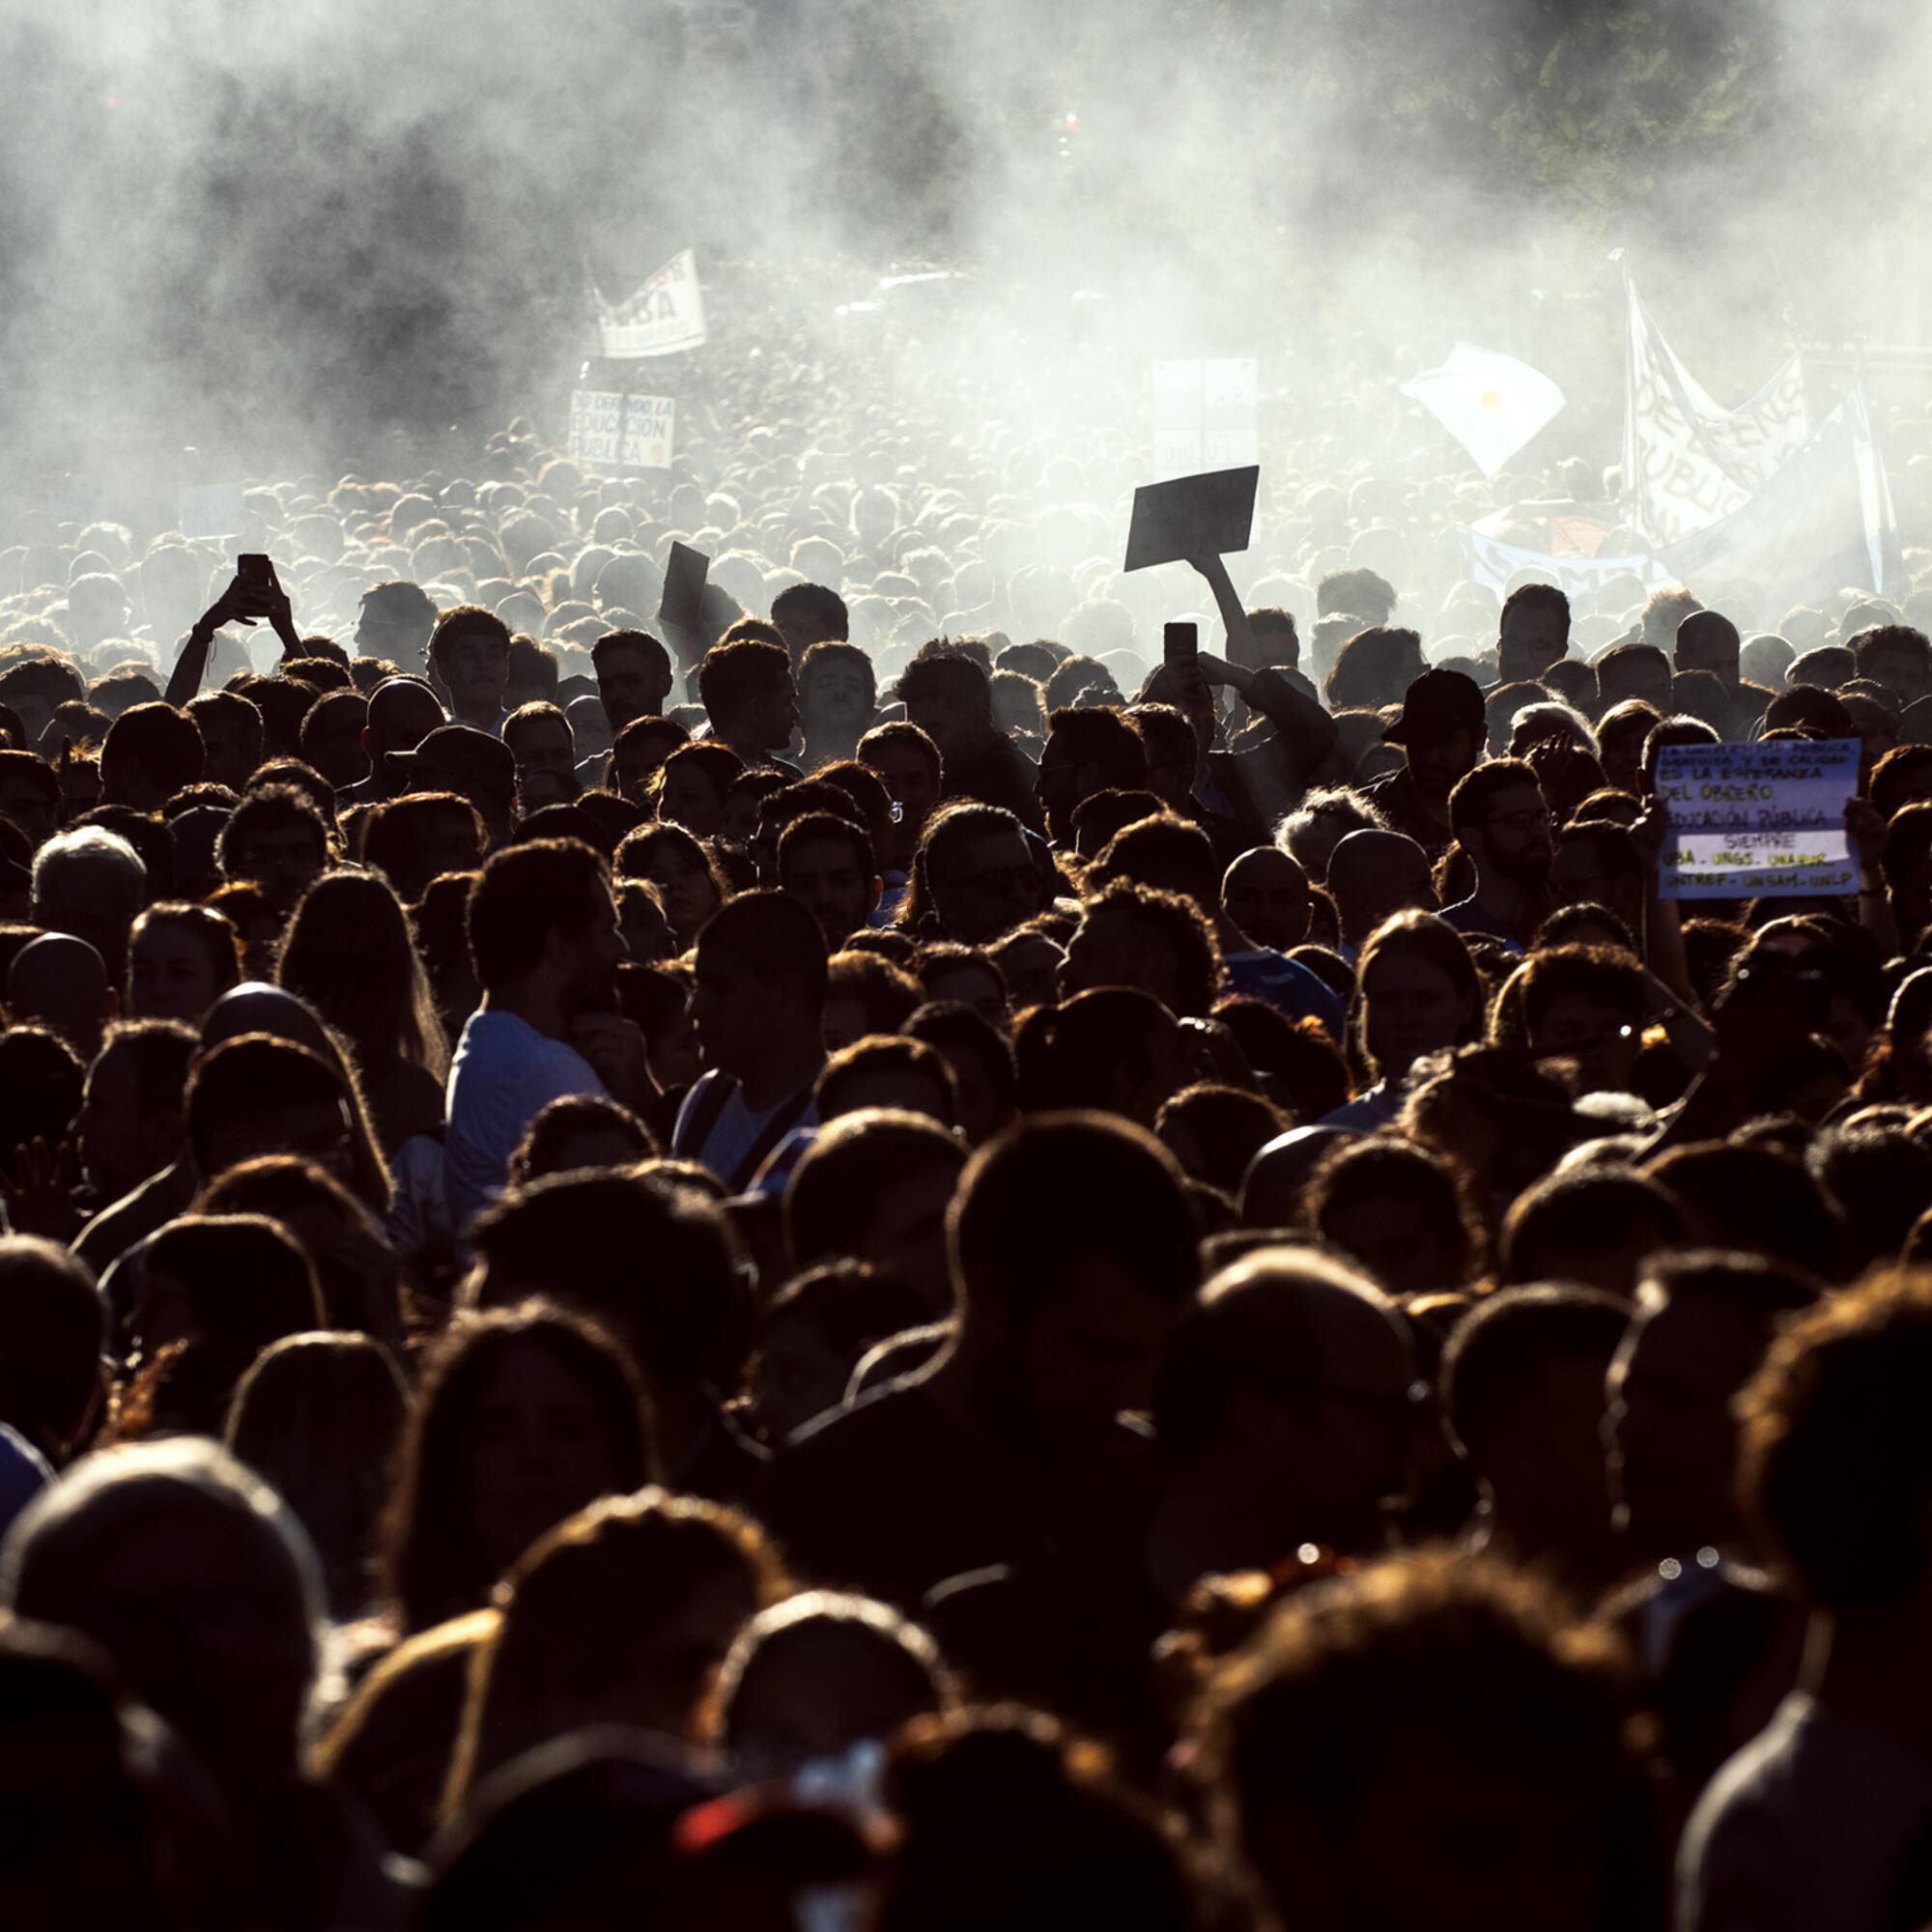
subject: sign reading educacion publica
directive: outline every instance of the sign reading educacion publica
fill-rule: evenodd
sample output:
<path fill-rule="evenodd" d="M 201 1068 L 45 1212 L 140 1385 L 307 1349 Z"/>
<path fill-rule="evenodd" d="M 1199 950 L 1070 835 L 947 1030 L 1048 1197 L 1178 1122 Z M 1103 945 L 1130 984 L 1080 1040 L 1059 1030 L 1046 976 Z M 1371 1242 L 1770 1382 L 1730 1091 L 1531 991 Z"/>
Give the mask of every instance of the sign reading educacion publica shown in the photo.
<path fill-rule="evenodd" d="M 1857 739 L 1706 744 L 1660 748 L 1655 793 L 1666 811 L 1667 830 L 1662 856 L 1661 895 L 1677 898 L 1842 895 L 1858 891 L 1858 867 L 1845 832 L 1844 813 L 1857 786 L 1861 747 Z"/>
<path fill-rule="evenodd" d="M 568 453 L 579 462 L 596 467 L 619 469 L 669 468 L 674 450 L 675 403 L 673 398 L 586 390 L 572 391 Z"/>

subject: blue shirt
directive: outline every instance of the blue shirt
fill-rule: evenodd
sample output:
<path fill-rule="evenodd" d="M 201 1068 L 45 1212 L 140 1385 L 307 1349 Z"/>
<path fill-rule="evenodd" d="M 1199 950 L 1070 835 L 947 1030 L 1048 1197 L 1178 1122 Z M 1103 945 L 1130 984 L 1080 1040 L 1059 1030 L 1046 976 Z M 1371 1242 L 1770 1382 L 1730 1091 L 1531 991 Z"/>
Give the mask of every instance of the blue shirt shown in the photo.
<path fill-rule="evenodd" d="M 1223 961 L 1231 987 L 1237 993 L 1262 998 L 1295 1019 L 1312 1016 L 1318 1019 L 1333 1040 L 1341 1041 L 1346 1022 L 1344 1004 L 1333 990 L 1310 969 L 1269 948 L 1226 954 Z"/>

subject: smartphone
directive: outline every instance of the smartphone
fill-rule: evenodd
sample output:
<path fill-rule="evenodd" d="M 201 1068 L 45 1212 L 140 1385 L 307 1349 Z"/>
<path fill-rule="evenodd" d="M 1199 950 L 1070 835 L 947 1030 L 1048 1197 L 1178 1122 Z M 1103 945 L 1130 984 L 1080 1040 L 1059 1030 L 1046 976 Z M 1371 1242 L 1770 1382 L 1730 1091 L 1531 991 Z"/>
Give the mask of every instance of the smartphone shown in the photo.
<path fill-rule="evenodd" d="M 240 554 L 237 560 L 237 575 L 242 582 L 253 588 L 268 590 L 279 590 L 279 584 L 270 557 L 265 554 Z"/>
<path fill-rule="evenodd" d="M 1165 624 L 1163 639 L 1163 664 L 1168 667 L 1190 664 L 1198 657 L 1198 626 L 1193 621 L 1176 621 Z"/>

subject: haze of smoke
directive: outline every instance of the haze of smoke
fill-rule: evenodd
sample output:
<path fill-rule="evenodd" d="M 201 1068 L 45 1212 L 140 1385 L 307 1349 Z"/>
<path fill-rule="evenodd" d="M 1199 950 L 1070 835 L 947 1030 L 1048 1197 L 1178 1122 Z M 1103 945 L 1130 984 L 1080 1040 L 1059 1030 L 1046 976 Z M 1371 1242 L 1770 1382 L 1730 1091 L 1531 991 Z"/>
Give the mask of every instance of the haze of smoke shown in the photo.
<path fill-rule="evenodd" d="M 1138 372 L 1150 354 L 1260 353 L 1305 396 L 1407 372 L 1460 335 L 1541 358 L 1574 398 L 1563 435 L 1600 458 L 1618 404 L 1609 245 L 1637 250 L 1654 300 L 1713 382 L 1747 386 L 1795 333 L 1847 334 L 1884 327 L 1869 244 L 1913 219 L 1927 38 L 1917 10 L 1813 0 L 1679 0 L 1642 10 L 1534 0 L 1113 0 L 1100 4 L 775 0 L 754 10 L 567 0 L 333 0 L 264 7 L 240 0 L 32 0 L 0 21 L 0 410 L 14 486 L 63 470 L 172 477 L 187 443 L 263 474 L 377 460 L 388 433 L 479 432 L 516 412 L 554 410 L 584 348 L 583 264 L 614 294 L 687 243 L 769 301 L 806 343 L 894 261 L 970 268 L 978 292 L 923 320 L 927 365 L 974 371 L 979 394 L 1065 430 L 1094 410 L 1092 368 Z M 1629 52 L 1644 32 L 1662 36 L 1672 63 L 1651 73 Z M 1362 440 L 1392 434 L 1392 403 L 1355 423 Z"/>

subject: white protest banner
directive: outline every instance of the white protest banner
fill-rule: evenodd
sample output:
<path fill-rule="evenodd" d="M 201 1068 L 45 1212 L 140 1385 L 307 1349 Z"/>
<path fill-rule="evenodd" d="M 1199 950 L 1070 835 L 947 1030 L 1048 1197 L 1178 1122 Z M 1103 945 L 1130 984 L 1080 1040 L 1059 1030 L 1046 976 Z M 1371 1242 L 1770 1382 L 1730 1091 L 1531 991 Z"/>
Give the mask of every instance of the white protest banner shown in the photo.
<path fill-rule="evenodd" d="M 1258 464 L 1258 362 L 1253 358 L 1215 358 L 1200 360 L 1162 360 L 1152 364 L 1153 446 L 1151 473 L 1157 480 Z"/>
<path fill-rule="evenodd" d="M 612 391 L 576 390 L 572 392 L 567 450 L 574 460 L 596 467 L 626 469 L 669 468 L 674 448 L 675 403 L 673 398 L 624 394 Z"/>
<path fill-rule="evenodd" d="M 1861 387 L 1855 387 L 1787 460 L 1734 513 L 1660 552 L 1659 559 L 1676 582 L 1693 582 L 1715 577 L 1749 580 L 1777 594 L 1800 594 L 1810 580 L 1820 577 L 1850 584 L 1869 573 L 1872 589 L 1883 594 L 1904 577 L 1902 554 L 1889 493 Z"/>
<path fill-rule="evenodd" d="M 1640 298 L 1626 261 L 1623 267 L 1628 310 L 1627 398 L 1623 470 L 1627 519 L 1654 550 L 1666 547 L 1736 514 L 1805 441 L 1808 430 L 1801 356 L 1794 354 L 1753 397 L 1734 411 L 1725 411 L 1693 380 L 1667 344 Z"/>
<path fill-rule="evenodd" d="M 243 489 L 240 482 L 182 486 L 179 493 L 177 527 L 182 535 L 191 538 L 219 538 L 241 534 L 243 522 Z"/>
<path fill-rule="evenodd" d="M 1552 380 L 1513 356 L 1458 341 L 1445 363 L 1401 385 L 1401 393 L 1420 403 L 1470 455 L 1486 476 L 1494 476 L 1506 461 L 1525 445 L 1567 405 L 1565 395 Z"/>
<path fill-rule="evenodd" d="M 670 354 L 696 348 L 707 340 L 700 286 L 693 250 L 687 248 L 661 267 L 626 300 L 612 307 L 592 286 L 591 295 L 597 312 L 602 356 L 611 359 L 631 359 Z"/>
<path fill-rule="evenodd" d="M 1861 745 L 1855 739 L 1709 744 L 1660 748 L 1655 793 L 1666 811 L 1667 828 L 1662 857 L 1661 896 L 1680 898 L 1842 895 L 1858 891 L 1858 866 L 1845 831 L 1844 812 L 1858 783 Z"/>

